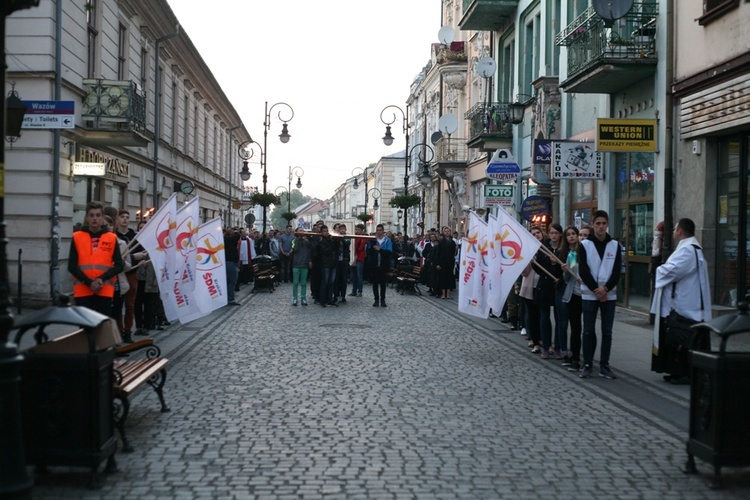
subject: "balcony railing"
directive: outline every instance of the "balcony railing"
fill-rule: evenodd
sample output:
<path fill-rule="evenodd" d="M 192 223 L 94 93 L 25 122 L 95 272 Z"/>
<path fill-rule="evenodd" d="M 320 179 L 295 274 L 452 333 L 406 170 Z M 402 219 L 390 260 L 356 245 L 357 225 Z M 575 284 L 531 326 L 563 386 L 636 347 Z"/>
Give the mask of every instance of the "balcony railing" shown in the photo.
<path fill-rule="evenodd" d="M 82 109 L 82 120 L 85 128 L 100 131 L 125 132 L 133 132 L 144 134 L 146 126 L 146 96 L 137 91 L 137 85 L 131 81 L 124 81 L 97 79 L 84 79 L 83 84 L 85 93 Z"/>
<path fill-rule="evenodd" d="M 561 32 L 557 35 L 555 40 L 557 45 L 568 46 L 568 74 L 570 78 L 602 62 L 612 63 L 651 62 L 657 60 L 654 41 L 656 33 L 656 20 L 658 13 L 658 6 L 655 1 L 645 1 L 636 2 L 626 16 L 615 21 L 612 27 L 605 27 L 604 23 L 591 6 Z"/>
<path fill-rule="evenodd" d="M 438 140 L 435 144 L 435 161 L 440 162 L 460 162 L 465 163 L 468 159 L 468 149 L 466 139 L 449 137 L 445 137 Z"/>
<path fill-rule="evenodd" d="M 509 103 L 499 102 L 492 102 L 490 103 L 478 103 L 465 113 L 465 118 L 470 121 L 470 142 L 479 137 L 505 139 L 512 138 L 512 126 L 509 119 L 510 115 L 508 109 Z"/>

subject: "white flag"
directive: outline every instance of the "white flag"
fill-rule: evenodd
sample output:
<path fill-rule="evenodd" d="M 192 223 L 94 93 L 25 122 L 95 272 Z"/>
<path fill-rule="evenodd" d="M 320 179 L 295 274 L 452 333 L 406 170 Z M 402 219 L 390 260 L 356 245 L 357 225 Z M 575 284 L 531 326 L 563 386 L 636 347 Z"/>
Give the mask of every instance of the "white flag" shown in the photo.
<path fill-rule="evenodd" d="M 487 224 L 478 216 L 474 212 L 470 212 L 467 236 L 462 242 L 462 249 L 459 284 L 458 310 L 466 314 L 486 319 L 489 314 L 489 305 L 487 300 L 489 289 L 488 275 L 489 271 L 489 243 L 487 237 Z"/>
<path fill-rule="evenodd" d="M 489 280 L 490 290 L 488 300 L 489 306 L 496 315 L 500 314 L 506 300 L 518 277 L 536 254 L 541 244 L 536 238 L 509 214 L 506 210 L 501 208 L 497 217 L 490 217 L 488 240 L 490 244 L 490 263 Z"/>
<path fill-rule="evenodd" d="M 180 322 L 183 324 L 206 315 L 214 310 L 227 305 L 227 290 L 225 257 L 221 219 L 218 217 L 199 226 L 195 239 L 197 260 L 196 261 L 196 285 L 191 295 L 197 304 L 199 310 L 190 315 L 180 317 Z"/>
<path fill-rule="evenodd" d="M 195 244 L 195 236 L 198 232 L 199 220 L 199 198 L 195 197 L 178 210 L 176 220 L 175 249 L 175 264 L 174 268 L 175 272 L 174 277 L 179 284 L 180 288 L 183 293 L 189 293 L 194 289 L 196 281 L 197 248 Z"/>
<path fill-rule="evenodd" d="M 136 234 L 135 238 L 145 249 L 154 267 L 161 294 L 170 286 L 167 282 L 171 280 L 173 265 L 175 215 L 177 211 L 176 206 L 176 194 L 173 194 L 150 218 L 144 227 Z"/>

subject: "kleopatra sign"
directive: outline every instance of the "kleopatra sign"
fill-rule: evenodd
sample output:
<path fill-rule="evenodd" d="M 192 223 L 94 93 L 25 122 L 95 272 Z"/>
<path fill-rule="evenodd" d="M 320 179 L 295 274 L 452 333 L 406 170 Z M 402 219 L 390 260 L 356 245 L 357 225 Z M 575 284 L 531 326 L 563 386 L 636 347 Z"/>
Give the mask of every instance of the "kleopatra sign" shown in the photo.
<path fill-rule="evenodd" d="M 517 178 L 521 171 L 520 166 L 515 161 L 509 150 L 499 149 L 494 154 L 486 169 L 486 177 L 493 180 L 504 181 L 513 180 Z"/>
<path fill-rule="evenodd" d="M 485 205 L 498 206 L 510 206 L 514 204 L 514 186 L 510 185 L 484 185 L 484 195 Z"/>

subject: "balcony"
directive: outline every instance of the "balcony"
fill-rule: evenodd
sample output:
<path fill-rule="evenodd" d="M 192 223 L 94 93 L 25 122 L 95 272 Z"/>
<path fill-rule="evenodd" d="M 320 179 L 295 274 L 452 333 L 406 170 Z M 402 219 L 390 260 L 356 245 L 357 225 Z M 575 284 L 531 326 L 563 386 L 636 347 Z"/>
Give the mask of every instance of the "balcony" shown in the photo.
<path fill-rule="evenodd" d="M 83 142 L 91 145 L 124 146 L 146 146 L 151 140 L 145 135 L 146 121 L 146 96 L 137 91 L 137 85 L 131 81 L 122 81 L 98 79 L 84 79 L 83 84 L 85 94 L 82 106 Z"/>
<path fill-rule="evenodd" d="M 477 148 L 484 151 L 493 151 L 497 149 L 510 149 L 513 136 L 512 131 L 512 126 L 510 122 L 509 103 L 492 102 L 494 103 L 478 103 L 465 113 L 465 118 L 470 121 L 470 137 L 466 145 L 471 148 Z"/>
<path fill-rule="evenodd" d="M 466 139 L 447 136 L 440 139 L 434 144 L 435 156 L 431 167 L 443 178 L 445 178 L 445 171 L 451 169 L 466 169 L 468 162 L 468 148 Z"/>
<path fill-rule="evenodd" d="M 438 65 L 453 64 L 458 63 L 465 66 L 468 60 L 464 42 L 452 42 L 450 45 L 434 44 L 438 46 L 436 52 L 436 61 Z"/>
<path fill-rule="evenodd" d="M 499 31 L 510 19 L 516 12 L 518 5 L 518 0 L 463 0 L 463 15 L 459 22 L 460 29 L 465 31 L 472 30 L 478 30 Z"/>
<path fill-rule="evenodd" d="M 624 17 L 615 21 L 611 28 L 604 26 L 604 22 L 591 6 L 555 37 L 556 45 L 568 46 L 568 78 L 559 85 L 567 92 L 614 94 L 643 80 L 655 73 L 658 60 L 656 52 L 655 40 L 658 5 L 652 1 L 635 2 L 629 13 Z"/>

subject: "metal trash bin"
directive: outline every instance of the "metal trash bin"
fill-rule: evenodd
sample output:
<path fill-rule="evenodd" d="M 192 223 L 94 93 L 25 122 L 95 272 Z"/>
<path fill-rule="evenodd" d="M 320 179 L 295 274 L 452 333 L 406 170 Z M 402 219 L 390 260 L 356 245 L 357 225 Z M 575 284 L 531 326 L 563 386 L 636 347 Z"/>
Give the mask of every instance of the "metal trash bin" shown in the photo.
<path fill-rule="evenodd" d="M 35 346 L 25 351 L 21 369 L 20 393 L 26 463 L 42 470 L 51 465 L 91 467 L 91 488 L 101 487 L 98 472 L 99 465 L 107 458 L 107 472 L 116 470 L 114 455 L 116 451 L 113 409 L 113 361 L 115 357 L 114 345 L 118 342 L 120 335 L 114 320 L 84 307 L 62 306 L 45 308 L 18 322 L 14 327 L 19 329 L 15 339 L 17 345 L 26 331 L 35 328 Z M 66 324 L 80 327 L 82 331 L 73 332 L 50 341 L 44 330 L 50 324 Z"/>
<path fill-rule="evenodd" d="M 726 352 L 726 345 L 731 336 L 750 332 L 750 319 L 748 302 L 738 304 L 739 313 L 717 317 L 711 321 L 697 324 L 692 327 L 698 331 L 693 343 L 695 347 L 701 335 L 718 334 L 721 338 L 719 352 L 691 350 L 690 354 L 691 368 L 691 384 L 689 438 L 687 445 L 688 458 L 685 473 L 697 473 L 694 456 L 714 466 L 714 478 L 710 488 L 722 489 L 721 467 L 726 466 L 750 466 L 750 435 L 747 431 L 747 426 L 750 421 L 750 358 L 750 352 Z"/>

